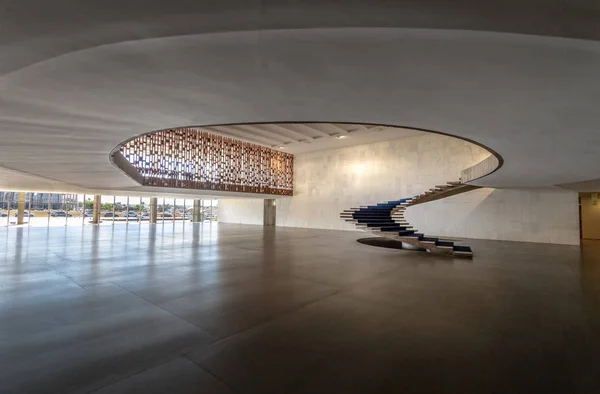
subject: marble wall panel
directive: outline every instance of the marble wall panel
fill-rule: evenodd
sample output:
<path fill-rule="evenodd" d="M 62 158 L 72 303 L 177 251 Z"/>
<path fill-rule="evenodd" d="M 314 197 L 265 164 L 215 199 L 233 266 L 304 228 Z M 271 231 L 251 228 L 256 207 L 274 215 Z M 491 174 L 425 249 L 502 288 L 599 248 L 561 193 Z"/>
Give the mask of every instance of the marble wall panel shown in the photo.
<path fill-rule="evenodd" d="M 339 219 L 339 213 L 345 209 L 416 195 L 438 184 L 458 180 L 461 171 L 485 159 L 490 153 L 475 145 L 455 138 L 432 134 L 343 148 L 295 155 L 294 197 L 277 199 L 277 226 L 284 226 L 347 230 L 355 230 L 354 226 Z M 486 188 L 411 208 L 406 215 L 415 227 L 428 234 L 445 236 L 569 244 L 579 244 L 577 193 L 561 191 L 501 190 Z M 229 212 L 219 220 L 237 223 L 256 223 L 253 203 L 241 200 L 222 200 L 219 207 Z"/>

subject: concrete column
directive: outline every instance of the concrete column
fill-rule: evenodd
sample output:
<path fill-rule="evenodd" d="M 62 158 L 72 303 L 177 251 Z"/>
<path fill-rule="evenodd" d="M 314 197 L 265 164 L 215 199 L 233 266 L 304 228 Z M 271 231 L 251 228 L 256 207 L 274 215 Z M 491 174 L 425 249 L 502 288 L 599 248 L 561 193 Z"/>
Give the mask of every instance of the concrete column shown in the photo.
<path fill-rule="evenodd" d="M 202 222 L 202 200 L 200 199 L 194 199 L 193 211 L 192 222 Z"/>
<path fill-rule="evenodd" d="M 158 208 L 158 201 L 157 197 L 154 197 L 150 198 L 150 224 L 156 224 L 157 222 Z"/>
<path fill-rule="evenodd" d="M 263 223 L 264 226 L 276 226 L 276 199 L 266 199 L 264 200 Z"/>
<path fill-rule="evenodd" d="M 25 192 L 20 192 L 18 196 L 18 203 L 17 220 L 17 224 L 20 225 L 24 223 L 25 202 L 26 194 Z"/>
<path fill-rule="evenodd" d="M 94 195 L 93 206 L 92 213 L 93 211 L 92 223 L 95 224 L 99 224 L 100 220 L 101 199 L 101 195 Z"/>

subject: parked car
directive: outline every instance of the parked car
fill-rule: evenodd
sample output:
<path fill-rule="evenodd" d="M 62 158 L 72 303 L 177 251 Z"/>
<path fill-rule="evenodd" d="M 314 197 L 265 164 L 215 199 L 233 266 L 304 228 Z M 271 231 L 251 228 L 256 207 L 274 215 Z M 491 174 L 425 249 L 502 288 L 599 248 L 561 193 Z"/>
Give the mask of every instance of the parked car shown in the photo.
<path fill-rule="evenodd" d="M 173 215 L 169 213 L 163 213 L 162 217 L 165 218 L 173 218 Z"/>
<path fill-rule="evenodd" d="M 103 217 L 108 217 L 106 218 L 113 217 L 119 217 L 119 215 L 115 213 L 113 214 L 112 212 L 108 212 L 104 214 Z"/>
<path fill-rule="evenodd" d="M 146 212 L 145 212 L 140 216 L 143 218 L 149 218 L 150 216 L 150 214 Z"/>
<path fill-rule="evenodd" d="M 93 217 L 93 212 L 84 212 L 83 217 Z"/>
<path fill-rule="evenodd" d="M 0 212 L 0 217 L 7 217 L 8 215 L 8 214 L 4 212 Z"/>
<path fill-rule="evenodd" d="M 27 211 L 24 212 L 24 217 L 35 217 L 35 214 L 31 213 Z M 16 217 L 18 216 L 18 212 L 15 212 L 14 216 Z"/>
<path fill-rule="evenodd" d="M 51 213 L 52 218 L 53 217 L 72 217 L 72 214 L 68 213 L 64 211 L 55 211 Z"/>
<path fill-rule="evenodd" d="M 135 212 L 131 211 L 127 212 L 126 212 L 122 215 L 125 217 L 130 217 L 137 218 L 138 216 Z"/>

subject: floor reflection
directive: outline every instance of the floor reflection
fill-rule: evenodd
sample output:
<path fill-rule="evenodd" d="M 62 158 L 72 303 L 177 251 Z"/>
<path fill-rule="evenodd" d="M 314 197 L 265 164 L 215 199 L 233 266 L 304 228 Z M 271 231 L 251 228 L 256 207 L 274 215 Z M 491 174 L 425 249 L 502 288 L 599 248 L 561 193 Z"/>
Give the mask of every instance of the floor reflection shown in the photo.
<path fill-rule="evenodd" d="M 470 240 L 476 255 L 472 262 L 419 252 L 376 247 L 355 242 L 365 233 L 210 223 L 184 225 L 138 225 L 0 229 L 0 393 L 84 393 L 151 392 L 153 387 L 170 387 L 171 392 L 263 393 L 337 393 L 392 392 L 415 393 L 496 392 L 593 393 L 600 385 L 600 302 L 600 241 L 584 241 L 582 247 Z"/>

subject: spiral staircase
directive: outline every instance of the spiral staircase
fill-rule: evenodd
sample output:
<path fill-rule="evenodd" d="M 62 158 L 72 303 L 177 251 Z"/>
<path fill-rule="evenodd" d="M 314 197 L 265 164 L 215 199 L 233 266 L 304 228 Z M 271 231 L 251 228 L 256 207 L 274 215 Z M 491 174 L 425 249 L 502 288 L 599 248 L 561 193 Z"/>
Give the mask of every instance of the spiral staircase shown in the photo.
<path fill-rule="evenodd" d="M 475 186 L 459 182 L 449 182 L 444 185 L 439 185 L 414 197 L 380 203 L 376 205 L 347 209 L 340 214 L 341 219 L 353 223 L 362 230 L 407 244 L 424 249 L 432 253 L 443 254 L 461 258 L 473 258 L 473 253 L 470 246 L 458 245 L 453 242 L 434 237 L 429 237 L 415 229 L 405 220 L 404 213 L 409 207 L 467 192 L 479 188 Z"/>

